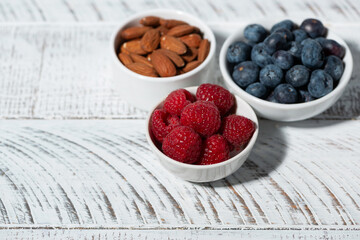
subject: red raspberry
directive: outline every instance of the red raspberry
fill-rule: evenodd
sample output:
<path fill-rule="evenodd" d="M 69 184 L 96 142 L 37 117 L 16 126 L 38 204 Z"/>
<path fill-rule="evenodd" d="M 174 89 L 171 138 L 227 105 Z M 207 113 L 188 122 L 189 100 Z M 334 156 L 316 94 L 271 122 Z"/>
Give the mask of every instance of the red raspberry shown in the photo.
<path fill-rule="evenodd" d="M 196 96 L 198 100 L 209 101 L 213 102 L 217 107 L 219 110 L 221 115 L 224 116 L 231 108 L 234 104 L 234 96 L 226 89 L 218 85 L 210 84 L 203 84 L 198 87 L 196 94 Z"/>
<path fill-rule="evenodd" d="M 204 146 L 204 150 L 203 154 L 199 163 L 201 165 L 206 165 L 218 163 L 222 162 L 230 158 L 230 152 L 228 144 L 226 139 L 222 136 L 218 134 L 212 136 L 205 140 Z"/>
<path fill-rule="evenodd" d="M 190 164 L 198 161 L 201 153 L 202 141 L 200 135 L 195 132 L 192 128 L 184 126 L 179 126 L 171 131 L 164 139 L 162 147 L 163 153 L 169 157 L 177 161 Z"/>
<path fill-rule="evenodd" d="M 164 110 L 160 109 L 156 109 L 153 113 L 151 117 L 151 129 L 156 139 L 160 142 L 162 142 L 164 137 L 165 137 L 169 134 L 171 130 L 180 125 L 180 121 L 178 116 L 175 116 L 165 112 Z"/>
<path fill-rule="evenodd" d="M 195 99 L 190 92 L 184 89 L 179 89 L 170 93 L 167 97 L 164 102 L 164 109 L 168 112 L 172 114 L 180 116 L 181 113 L 184 107 L 189 104 L 195 101 Z"/>
<path fill-rule="evenodd" d="M 221 119 L 219 111 L 215 105 L 211 102 L 203 101 L 197 101 L 186 106 L 182 111 L 180 119 L 181 125 L 192 127 L 196 132 L 203 136 L 207 137 L 212 135 L 218 131 L 220 127 L 221 123 Z"/>
<path fill-rule="evenodd" d="M 238 149 L 245 146 L 251 138 L 255 130 L 255 126 L 254 122 L 247 118 L 242 116 L 234 115 L 229 115 L 223 119 L 223 125 L 222 127 L 223 135 L 229 143 L 233 145 Z"/>

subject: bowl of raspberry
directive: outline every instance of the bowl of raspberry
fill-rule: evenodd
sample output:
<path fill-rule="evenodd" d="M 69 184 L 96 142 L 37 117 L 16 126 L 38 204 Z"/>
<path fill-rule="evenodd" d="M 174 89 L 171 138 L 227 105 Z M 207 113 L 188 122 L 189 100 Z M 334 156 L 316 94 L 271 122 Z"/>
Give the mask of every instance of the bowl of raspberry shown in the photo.
<path fill-rule="evenodd" d="M 209 182 L 221 179 L 235 172 L 245 161 L 249 155 L 256 141 L 258 134 L 258 122 L 256 114 L 244 100 L 232 94 L 226 89 L 220 86 L 206 83 L 199 86 L 174 90 L 163 100 L 156 105 L 149 114 L 147 121 L 146 137 L 149 144 L 164 168 L 181 179 L 193 182 Z"/>
<path fill-rule="evenodd" d="M 253 108 L 258 116 L 273 120 L 286 122 L 304 120 L 320 114 L 334 104 L 343 93 L 351 77 L 353 66 L 353 60 L 350 50 L 345 41 L 325 26 L 320 20 L 310 18 L 304 20 L 298 24 L 291 20 L 284 20 L 279 22 L 267 21 L 247 25 L 240 28 L 227 38 L 221 49 L 219 58 L 221 71 L 226 85 L 230 91 L 247 101 Z"/>

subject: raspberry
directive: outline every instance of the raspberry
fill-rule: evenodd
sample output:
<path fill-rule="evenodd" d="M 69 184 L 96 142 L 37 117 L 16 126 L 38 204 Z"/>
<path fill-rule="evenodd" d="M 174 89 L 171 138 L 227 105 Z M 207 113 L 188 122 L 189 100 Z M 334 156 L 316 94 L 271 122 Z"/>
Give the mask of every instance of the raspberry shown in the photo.
<path fill-rule="evenodd" d="M 207 137 L 212 135 L 218 131 L 220 127 L 221 123 L 221 119 L 219 111 L 215 105 L 211 102 L 203 101 L 197 101 L 186 106 L 182 111 L 180 119 L 181 125 L 192 127 L 196 132 L 203 136 Z"/>
<path fill-rule="evenodd" d="M 203 154 L 199 163 L 201 165 L 206 165 L 218 163 L 222 162 L 230 158 L 230 150 L 226 139 L 222 136 L 218 134 L 212 136 L 205 140 L 204 146 L 204 150 Z"/>
<path fill-rule="evenodd" d="M 169 157 L 177 161 L 190 164 L 198 161 L 201 153 L 202 141 L 200 135 L 195 132 L 192 128 L 184 126 L 179 126 L 171 131 L 164 139 L 162 147 L 163 153 Z"/>
<path fill-rule="evenodd" d="M 180 121 L 178 116 L 172 115 L 168 113 L 161 109 L 156 109 L 153 113 L 151 117 L 151 129 L 156 139 L 160 142 L 162 142 L 164 137 L 165 137 L 169 134 L 171 130 L 180 125 Z"/>
<path fill-rule="evenodd" d="M 184 89 L 179 89 L 170 93 L 167 97 L 164 102 L 164 109 L 168 112 L 172 114 L 180 116 L 181 113 L 184 107 L 189 104 L 195 101 L 195 99 L 190 92 Z"/>
<path fill-rule="evenodd" d="M 254 122 L 247 118 L 242 116 L 235 115 L 231 115 L 224 118 L 223 121 L 222 131 L 224 136 L 228 142 L 235 146 L 238 149 L 245 146 L 251 138 L 255 130 L 255 126 Z"/>
<path fill-rule="evenodd" d="M 200 100 L 213 102 L 217 107 L 219 110 L 221 115 L 224 116 L 231 108 L 234 104 L 234 96 L 226 89 L 220 86 L 212 84 L 203 84 L 198 87 L 196 94 L 197 99 Z"/>

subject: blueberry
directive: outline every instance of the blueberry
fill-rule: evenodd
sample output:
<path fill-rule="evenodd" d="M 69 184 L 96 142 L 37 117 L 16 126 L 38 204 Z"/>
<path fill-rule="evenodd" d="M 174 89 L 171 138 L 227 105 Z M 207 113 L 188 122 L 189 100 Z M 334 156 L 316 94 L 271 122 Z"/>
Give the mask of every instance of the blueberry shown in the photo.
<path fill-rule="evenodd" d="M 254 46 L 251 53 L 251 60 L 257 64 L 258 66 L 263 67 L 267 65 L 272 63 L 272 59 L 270 55 L 266 52 L 265 47 L 263 43 L 259 43 Z"/>
<path fill-rule="evenodd" d="M 267 35 L 267 31 L 262 25 L 256 24 L 251 24 L 245 27 L 244 34 L 245 38 L 252 42 L 258 43 L 259 42 L 263 41 Z"/>
<path fill-rule="evenodd" d="M 234 69 L 232 76 L 235 83 L 241 87 L 244 88 L 258 80 L 259 71 L 259 67 L 253 62 L 249 61 L 245 61 L 235 66 Z"/>
<path fill-rule="evenodd" d="M 335 40 L 329 39 L 325 39 L 321 44 L 323 48 L 324 52 L 326 56 L 333 55 L 334 55 L 342 59 L 344 57 L 345 53 L 345 48 L 337 42 Z"/>
<path fill-rule="evenodd" d="M 313 69 L 318 68 L 319 68 L 323 65 L 324 59 L 324 54 L 321 45 L 316 41 L 311 39 L 307 40 L 306 38 L 301 54 L 301 58 L 302 62 L 305 66 Z"/>
<path fill-rule="evenodd" d="M 271 33 L 275 32 L 277 29 L 284 28 L 290 30 L 288 31 L 292 31 L 295 27 L 295 24 L 290 20 L 284 20 L 274 25 L 273 26 L 271 29 Z"/>
<path fill-rule="evenodd" d="M 283 50 L 278 50 L 280 51 L 276 51 L 272 56 L 273 63 L 282 69 L 286 70 L 292 67 L 294 63 L 294 60 L 292 55 L 288 52 Z"/>
<path fill-rule="evenodd" d="M 289 42 L 289 41 L 293 41 L 294 40 L 294 36 L 292 32 L 289 30 L 285 28 L 279 28 L 281 29 L 276 29 L 278 30 L 274 31 L 274 33 L 278 33 L 282 35 L 285 40 Z"/>
<path fill-rule="evenodd" d="M 300 90 L 299 91 L 299 102 L 309 102 L 315 100 L 315 98 L 311 96 L 309 92 L 308 91 Z"/>
<path fill-rule="evenodd" d="M 327 39 L 323 37 L 319 37 L 314 39 L 319 42 L 322 47 L 324 47 L 325 43 L 327 40 Z"/>
<path fill-rule="evenodd" d="M 277 86 L 274 91 L 274 96 L 276 100 L 280 103 L 296 103 L 298 99 L 298 94 L 296 90 L 292 85 L 284 83 Z"/>
<path fill-rule="evenodd" d="M 300 29 L 297 29 L 292 32 L 294 36 L 295 41 L 299 43 L 301 43 L 304 39 L 308 38 L 308 36 L 306 32 L 304 30 Z"/>
<path fill-rule="evenodd" d="M 249 60 L 251 51 L 251 46 L 250 46 L 244 42 L 240 41 L 239 41 L 230 45 L 227 51 L 227 55 L 226 55 L 228 63 L 238 63 L 244 61 Z"/>
<path fill-rule="evenodd" d="M 273 90 L 268 96 L 266 99 L 268 101 L 275 103 L 280 103 L 275 99 L 274 92 Z"/>
<path fill-rule="evenodd" d="M 302 29 L 307 32 L 307 33 L 311 38 L 315 38 L 325 36 L 327 31 L 325 27 L 323 26 L 322 22 L 316 19 L 314 19 L 308 18 L 310 19 L 305 19 L 302 23 L 300 27 L 300 29 Z"/>
<path fill-rule="evenodd" d="M 307 38 L 305 39 L 302 41 L 301 40 L 301 45 L 304 46 L 305 44 L 310 42 L 314 40 L 310 38 Z"/>
<path fill-rule="evenodd" d="M 274 88 L 279 84 L 280 84 L 283 78 L 283 73 L 280 67 L 276 66 L 277 65 L 269 64 L 271 65 L 266 65 L 265 67 L 261 69 L 259 76 L 260 82 L 269 88 Z"/>
<path fill-rule="evenodd" d="M 267 89 L 263 84 L 259 82 L 256 82 L 251 84 L 246 88 L 246 92 L 256 97 L 264 99 L 267 95 Z"/>
<path fill-rule="evenodd" d="M 304 86 L 308 83 L 310 74 L 310 70 L 304 66 L 302 65 L 296 65 L 294 66 L 286 72 L 285 78 L 286 82 L 290 84 L 295 87 L 299 87 Z"/>
<path fill-rule="evenodd" d="M 279 50 L 284 49 L 286 45 L 286 41 L 284 37 L 279 33 L 273 33 L 267 37 L 264 41 L 265 50 L 270 54 L 272 54 L 276 51 Z"/>
<path fill-rule="evenodd" d="M 324 96 L 329 93 L 333 90 L 333 81 L 332 77 L 323 70 L 318 69 L 312 72 L 308 86 L 308 90 L 312 97 L 319 98 Z"/>
<path fill-rule="evenodd" d="M 294 57 L 298 59 L 302 58 L 301 57 L 301 54 L 303 46 L 302 47 L 301 43 L 295 41 L 289 42 L 287 46 L 289 47 L 287 48 L 289 53 Z"/>
<path fill-rule="evenodd" d="M 336 56 L 335 55 L 331 55 L 326 58 L 326 60 L 324 70 L 327 73 L 332 77 L 335 82 L 339 81 L 342 75 L 344 70 L 344 66 L 342 60 Z"/>

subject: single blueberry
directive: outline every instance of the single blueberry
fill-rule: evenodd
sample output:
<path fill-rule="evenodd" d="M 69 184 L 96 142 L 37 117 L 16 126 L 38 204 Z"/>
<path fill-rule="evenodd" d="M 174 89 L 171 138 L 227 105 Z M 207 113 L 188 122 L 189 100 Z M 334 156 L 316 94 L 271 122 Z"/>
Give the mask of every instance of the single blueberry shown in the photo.
<path fill-rule="evenodd" d="M 263 67 L 267 65 L 272 63 L 272 59 L 265 49 L 265 47 L 263 43 L 259 43 L 254 46 L 251 52 L 251 60 L 257 64 L 258 66 Z"/>
<path fill-rule="evenodd" d="M 258 43 L 251 41 L 246 41 L 246 42 L 249 46 L 253 47 Z"/>
<path fill-rule="evenodd" d="M 305 19 L 300 26 L 300 29 L 302 29 L 307 32 L 308 35 L 312 38 L 314 38 L 321 37 L 326 35 L 327 29 L 323 26 L 322 22 L 316 19 L 308 18 L 310 19 Z"/>
<path fill-rule="evenodd" d="M 240 41 L 239 41 L 230 45 L 227 51 L 227 55 L 226 55 L 228 63 L 237 63 L 248 60 L 250 59 L 251 47 L 252 46 L 250 46 L 244 42 Z"/>
<path fill-rule="evenodd" d="M 331 55 L 326 58 L 325 63 L 324 71 L 330 75 L 336 83 L 337 82 L 340 80 L 344 70 L 344 65 L 341 59 L 334 55 Z"/>
<path fill-rule="evenodd" d="M 308 38 L 308 36 L 306 32 L 304 30 L 300 29 L 297 29 L 292 32 L 294 36 L 295 41 L 299 43 L 301 43 L 304 39 Z"/>
<path fill-rule="evenodd" d="M 259 68 L 254 62 L 250 61 L 247 61 L 240 63 L 234 67 L 234 70 L 232 76 L 235 83 L 239 86 L 243 88 L 245 88 L 252 83 L 256 82 L 258 79 L 259 72 Z"/>
<path fill-rule="evenodd" d="M 302 58 L 301 57 L 301 54 L 303 46 L 302 47 L 301 43 L 294 41 L 290 42 L 289 42 L 287 46 L 288 46 L 287 48 L 289 53 L 294 57 L 298 59 Z"/>
<path fill-rule="evenodd" d="M 312 97 L 319 98 L 324 96 L 331 92 L 333 89 L 333 80 L 331 76 L 323 70 L 319 69 L 312 72 L 308 86 L 308 90 Z"/>
<path fill-rule="evenodd" d="M 292 85 L 285 83 L 277 86 L 274 90 L 274 96 L 276 100 L 280 103 L 296 103 L 298 100 L 298 95 L 297 91 Z"/>
<path fill-rule="evenodd" d="M 272 56 L 273 63 L 282 69 L 286 70 L 292 67 L 294 63 L 294 60 L 292 55 L 288 52 L 283 50 L 278 50 L 280 51 L 276 51 Z"/>
<path fill-rule="evenodd" d="M 275 103 L 280 103 L 275 99 L 274 92 L 273 90 L 268 96 L 266 99 L 268 101 Z"/>
<path fill-rule="evenodd" d="M 245 27 L 244 34 L 245 38 L 252 42 L 258 43 L 263 41 L 267 35 L 267 31 L 262 25 L 258 24 L 251 24 Z"/>
<path fill-rule="evenodd" d="M 305 39 L 302 41 L 301 40 L 301 45 L 304 46 L 305 44 L 310 42 L 314 40 L 310 38 L 307 38 Z"/>
<path fill-rule="evenodd" d="M 275 51 L 283 49 L 286 47 L 286 41 L 284 37 L 279 33 L 273 33 L 267 37 L 264 41 L 265 50 L 270 54 L 273 54 Z"/>
<path fill-rule="evenodd" d="M 285 78 L 286 82 L 290 84 L 295 87 L 299 87 L 304 86 L 308 83 L 310 74 L 310 70 L 304 66 L 302 65 L 295 65 L 286 72 Z"/>
<path fill-rule="evenodd" d="M 324 52 L 326 56 L 333 55 L 334 55 L 340 58 L 341 59 L 344 57 L 345 53 L 345 48 L 337 42 L 335 40 L 329 39 L 325 39 L 321 44 L 323 48 Z"/>
<path fill-rule="evenodd" d="M 321 46 L 317 41 L 313 40 L 303 40 L 307 42 L 304 43 L 301 55 L 301 59 L 303 64 L 307 67 L 312 68 L 312 69 L 319 68 L 323 65 L 324 59 L 324 54 Z"/>
<path fill-rule="evenodd" d="M 269 88 L 274 88 L 279 84 L 280 84 L 283 78 L 283 73 L 280 67 L 277 66 L 273 64 L 269 64 L 271 65 L 266 65 L 265 67 L 261 69 L 259 76 L 260 82 Z"/>
<path fill-rule="evenodd" d="M 290 20 L 284 20 L 280 22 L 275 24 L 271 29 L 271 33 L 275 32 L 276 30 L 281 28 L 285 28 L 291 31 L 295 28 L 295 23 Z"/>
<path fill-rule="evenodd" d="M 283 39 L 284 37 L 287 42 L 292 41 L 294 40 L 294 36 L 292 32 L 289 30 L 285 28 L 279 28 L 281 29 L 276 29 L 278 30 L 274 31 L 274 33 L 278 33 L 282 35 Z"/>
<path fill-rule="evenodd" d="M 256 97 L 263 99 L 267 96 L 267 89 L 263 84 L 259 82 L 256 82 L 251 84 L 246 88 L 246 92 Z"/>
<path fill-rule="evenodd" d="M 319 37 L 314 39 L 319 42 L 322 47 L 324 47 L 325 43 L 327 40 L 327 39 L 323 37 Z"/>
<path fill-rule="evenodd" d="M 312 97 L 310 93 L 308 91 L 300 90 L 299 91 L 299 102 L 309 102 L 314 100 L 317 98 Z"/>

